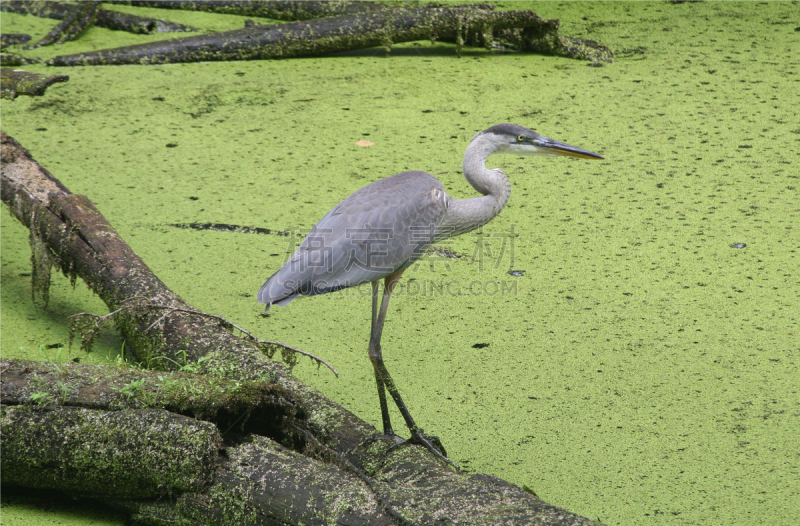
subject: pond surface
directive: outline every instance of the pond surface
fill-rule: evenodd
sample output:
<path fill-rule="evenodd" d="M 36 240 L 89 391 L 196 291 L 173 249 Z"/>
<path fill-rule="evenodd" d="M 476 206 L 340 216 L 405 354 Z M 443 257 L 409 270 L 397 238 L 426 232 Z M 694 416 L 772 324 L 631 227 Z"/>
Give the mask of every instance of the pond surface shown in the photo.
<path fill-rule="evenodd" d="M 69 83 L 50 87 L 45 97 L 3 101 L 3 128 L 73 192 L 87 195 L 162 280 L 196 308 L 221 315 L 261 336 L 305 349 L 334 363 L 339 378 L 305 360 L 293 370 L 298 377 L 378 427 L 381 419 L 367 349 L 370 309 L 369 290 L 352 289 L 292 303 L 263 317 L 254 295 L 314 223 L 345 196 L 371 181 L 408 169 L 429 170 L 458 198 L 475 195 L 460 173 L 463 151 L 475 132 L 508 121 L 606 156 L 606 161 L 495 156 L 487 164 L 503 168 L 514 186 L 509 205 L 480 235 L 465 235 L 442 246 L 464 257 L 432 257 L 410 269 L 393 300 L 383 338 L 384 358 L 413 415 L 428 434 L 440 435 L 452 459 L 470 472 L 486 472 L 531 488 L 544 500 L 611 525 L 800 524 L 799 231 L 800 10 L 797 3 L 503 2 L 502 8 L 533 9 L 546 18 L 561 18 L 563 34 L 599 40 L 614 50 L 616 63 L 596 68 L 571 59 L 467 50 L 460 59 L 450 44 L 421 42 L 396 46 L 388 58 L 379 50 L 296 60 L 65 69 L 28 65 L 27 70 L 70 75 Z M 5 210 L 2 214 L 2 355 L 7 357 L 106 363 L 120 353 L 120 340 L 109 332 L 91 356 L 66 348 L 68 314 L 108 311 L 83 285 L 54 274 L 50 305 L 45 311 L 30 302 L 28 233 Z M 3 495 L 4 524 L 123 524 L 122 518 Z M 29 53 L 45 57 L 161 39 L 93 28 L 78 41 Z M 242 27 L 245 17 L 116 7 L 217 31 Z M 43 36 L 55 22 L 2 13 L 3 31 Z M 272 232 L 176 228 L 189 223 L 238 225 Z"/>

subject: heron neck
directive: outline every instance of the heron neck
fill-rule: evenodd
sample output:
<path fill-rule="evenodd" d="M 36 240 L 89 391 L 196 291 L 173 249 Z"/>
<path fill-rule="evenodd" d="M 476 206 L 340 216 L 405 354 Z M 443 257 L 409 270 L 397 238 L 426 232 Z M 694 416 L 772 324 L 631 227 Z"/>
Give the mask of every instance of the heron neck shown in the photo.
<path fill-rule="evenodd" d="M 451 199 L 447 211 L 440 228 L 445 237 L 450 237 L 474 230 L 485 224 L 499 214 L 506 204 L 510 196 L 511 186 L 507 178 L 500 169 L 486 169 L 485 164 L 486 159 L 496 151 L 496 146 L 478 137 L 470 143 L 466 151 L 463 164 L 463 172 L 466 179 L 482 196 L 465 199 Z"/>

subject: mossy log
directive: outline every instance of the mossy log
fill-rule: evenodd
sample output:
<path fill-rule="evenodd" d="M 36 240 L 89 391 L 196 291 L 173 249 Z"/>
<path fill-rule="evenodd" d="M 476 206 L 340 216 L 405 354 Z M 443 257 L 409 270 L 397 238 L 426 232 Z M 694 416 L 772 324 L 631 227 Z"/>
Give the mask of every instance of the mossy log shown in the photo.
<path fill-rule="evenodd" d="M 4 405 L 67 406 L 112 411 L 137 409 L 162 409 L 190 417 L 209 421 L 224 429 L 230 429 L 236 435 L 253 432 L 275 435 L 279 432 L 257 428 L 267 421 L 279 427 L 289 414 L 279 385 L 271 374 L 257 380 L 227 380 L 189 372 L 172 372 L 168 373 L 118 365 L 108 366 L 50 363 L 11 359 L 0 361 L 0 396 Z M 231 427 L 244 411 L 250 416 L 235 429 Z"/>
<path fill-rule="evenodd" d="M 113 497 L 141 498 L 156 497 L 173 492 L 201 492 L 213 482 L 214 467 L 221 441 L 217 428 L 212 424 L 162 410 L 102 411 L 67 407 L 10 406 L 3 404 L 2 409 L 2 483 L 33 488 L 54 489 Z"/>
<path fill-rule="evenodd" d="M 274 386 L 269 380 L 258 383 L 220 382 L 200 375 L 177 373 L 166 378 L 155 372 L 123 368 L 6 360 L 0 362 L 2 374 L 2 482 L 11 486 L 61 490 L 76 495 L 100 498 L 131 511 L 133 520 L 148 524 L 246 524 L 409 524 L 411 516 L 416 524 L 440 524 L 445 516 L 453 524 L 490 523 L 591 524 L 586 520 L 544 503 L 519 488 L 485 475 L 464 476 L 447 469 L 431 471 L 426 450 L 414 448 L 384 456 L 360 473 L 334 456 L 324 461 L 301 454 L 263 435 L 269 421 L 279 421 L 273 408 Z M 240 407 L 253 410 L 240 425 L 229 423 Z"/>
<path fill-rule="evenodd" d="M 383 10 L 372 13 L 328 18 L 274 25 L 251 25 L 242 29 L 84 53 L 54 57 L 47 64 L 59 66 L 110 65 L 127 64 L 157 64 L 204 61 L 273 59 L 323 55 L 328 53 L 381 46 L 388 50 L 392 43 L 436 39 L 458 42 L 459 50 L 464 43 L 479 42 L 488 47 L 493 46 L 494 32 L 516 28 L 524 31 L 536 41 L 549 44 L 538 46 L 537 51 L 564 55 L 564 47 L 559 44 L 557 20 L 544 20 L 531 11 L 495 11 L 462 7 L 446 8 L 423 8 Z"/>
<path fill-rule="evenodd" d="M 155 32 L 187 32 L 196 31 L 196 28 L 163 20 L 129 14 L 100 8 L 96 12 L 93 24 L 107 29 L 123 31 L 140 34 L 147 34 Z M 61 20 L 75 16 L 76 11 L 80 9 L 79 5 L 53 1 L 4 0 L 0 5 L 0 11 Z"/>
<path fill-rule="evenodd" d="M 227 326 L 203 316 L 180 311 L 153 312 L 144 305 L 120 311 L 126 316 L 116 320 L 131 352 L 145 365 L 160 368 L 191 368 L 192 374 L 11 361 L 2 362 L 2 403 L 8 405 L 3 416 L 3 483 L 66 490 L 73 495 L 90 495 L 117 502 L 142 524 L 270 525 L 275 524 L 507 524 L 582 525 L 592 521 L 547 504 L 526 491 L 492 476 L 459 474 L 419 446 L 409 445 L 387 452 L 394 440 L 376 436 L 376 429 L 292 377 L 285 366 L 267 359 L 253 343 L 233 335 Z M 80 275 L 112 310 L 137 298 L 174 305 L 187 305 L 156 278 L 86 197 L 75 195 L 36 162 L 18 142 L 2 134 L 2 200 L 30 230 L 36 263 L 41 266 L 56 265 L 74 279 Z M 166 448 L 162 458 L 144 478 L 124 478 L 129 487 L 104 494 L 102 481 L 120 469 L 105 456 L 75 456 L 75 447 L 93 448 L 89 431 L 100 422 L 107 422 L 103 429 L 122 433 L 113 441 L 147 457 L 155 446 Z M 151 442 L 161 441 L 167 420 L 174 423 L 173 436 L 182 447 L 194 447 L 192 461 L 209 458 L 191 467 L 176 465 L 179 480 L 169 478 L 162 465 L 179 446 L 148 445 L 124 434 L 147 428 Z M 40 433 L 48 433 L 47 452 L 28 453 Z M 53 467 L 50 477 L 37 477 L 29 473 L 44 462 Z M 181 442 L 181 435 L 195 425 L 201 438 L 194 442 Z M 191 359 L 179 363 L 176 341 Z"/>

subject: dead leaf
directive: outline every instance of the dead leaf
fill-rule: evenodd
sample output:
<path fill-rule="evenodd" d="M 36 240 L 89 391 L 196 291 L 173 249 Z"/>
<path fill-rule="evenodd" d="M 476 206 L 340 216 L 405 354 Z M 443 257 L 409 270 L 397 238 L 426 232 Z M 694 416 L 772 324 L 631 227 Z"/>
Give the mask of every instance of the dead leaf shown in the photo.
<path fill-rule="evenodd" d="M 360 140 L 356 142 L 357 145 L 363 147 L 373 146 L 375 143 L 368 141 L 364 140 Z"/>

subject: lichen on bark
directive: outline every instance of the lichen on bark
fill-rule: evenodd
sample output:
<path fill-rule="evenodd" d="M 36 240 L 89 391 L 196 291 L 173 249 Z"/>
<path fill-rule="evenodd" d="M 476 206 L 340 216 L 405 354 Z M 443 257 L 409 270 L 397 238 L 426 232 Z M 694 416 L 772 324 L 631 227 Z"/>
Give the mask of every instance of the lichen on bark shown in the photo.
<path fill-rule="evenodd" d="M 69 407 L 49 408 L 2 405 L 3 483 L 34 488 L 50 488 L 56 478 L 60 480 L 60 489 L 130 498 L 154 497 L 171 492 L 202 490 L 212 483 L 214 462 L 221 439 L 215 425 L 160 410 L 140 410 L 111 412 Z"/>

